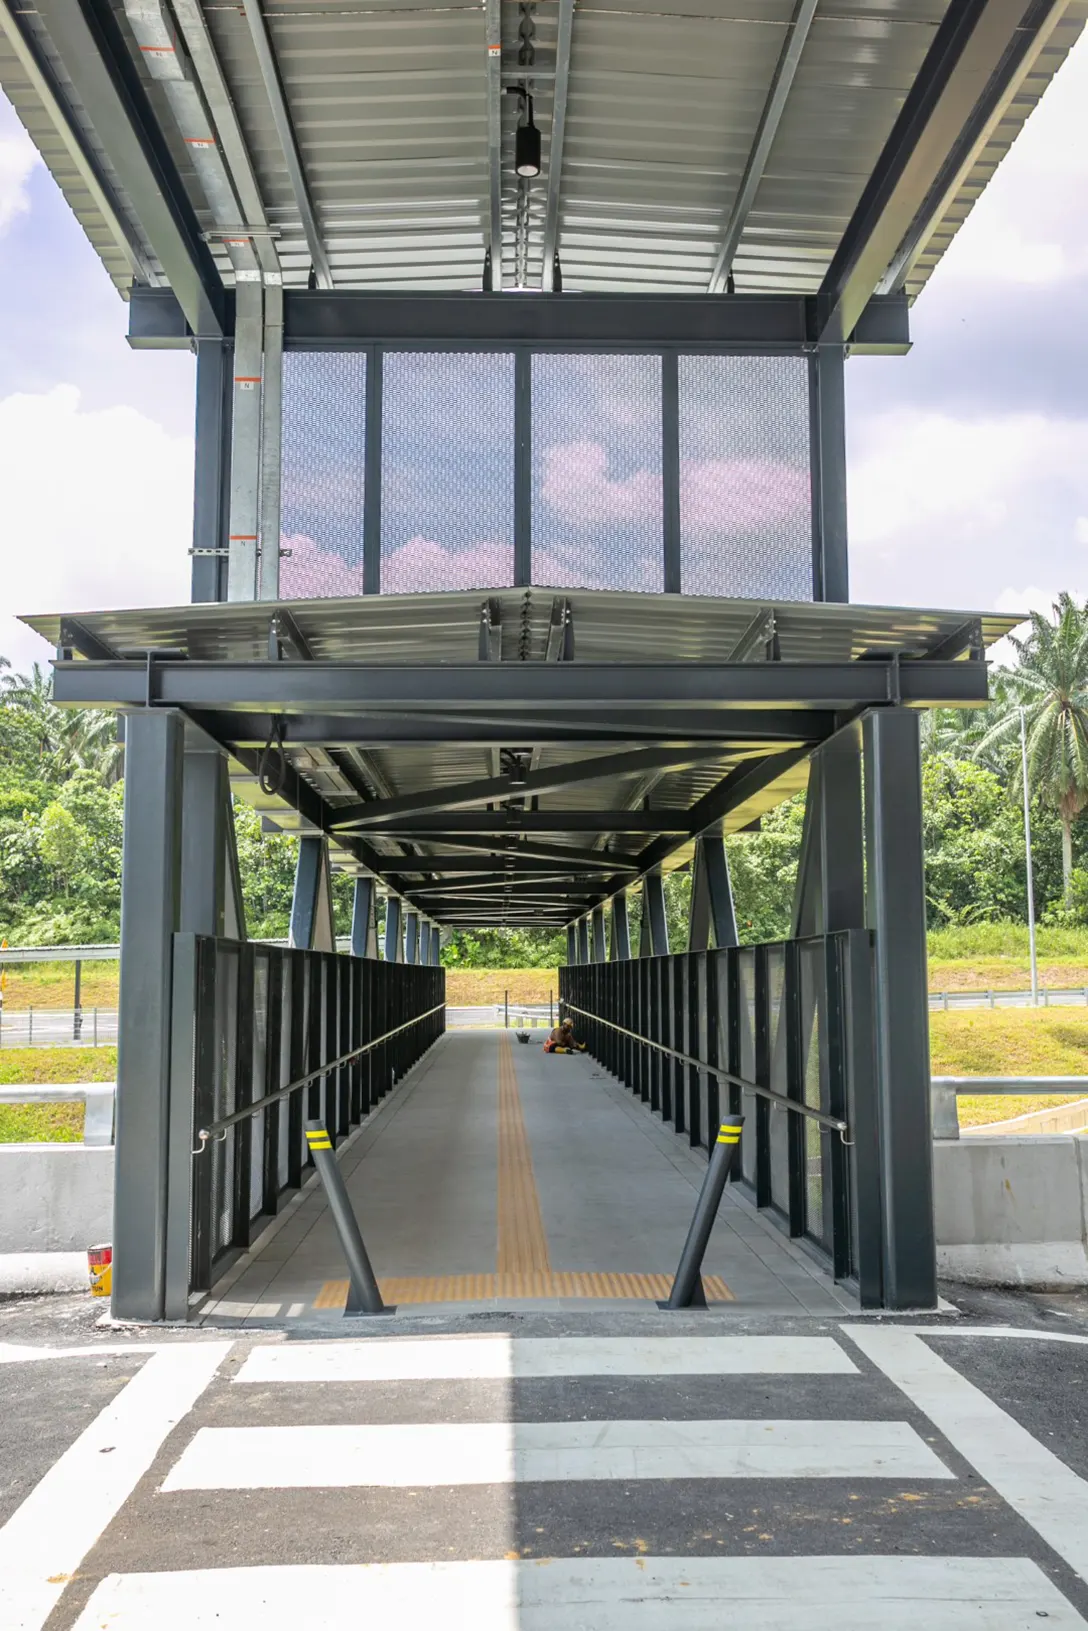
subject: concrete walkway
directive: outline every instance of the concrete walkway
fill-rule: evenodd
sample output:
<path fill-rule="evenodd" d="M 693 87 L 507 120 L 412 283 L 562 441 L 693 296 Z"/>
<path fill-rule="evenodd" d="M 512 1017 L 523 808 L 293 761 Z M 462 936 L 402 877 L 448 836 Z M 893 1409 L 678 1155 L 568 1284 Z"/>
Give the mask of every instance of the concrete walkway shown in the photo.
<path fill-rule="evenodd" d="M 587 1057 L 546 1056 L 538 1045 L 516 1046 L 511 1032 L 481 1030 L 448 1033 L 340 1152 L 341 1165 L 385 1299 L 407 1313 L 510 1307 L 553 1309 L 643 1303 L 667 1295 L 706 1163 Z M 314 1182 L 295 1199 L 214 1289 L 201 1317 L 212 1324 L 259 1325 L 286 1320 L 341 1322 L 347 1288 L 343 1260 L 321 1191 Z M 854 1307 L 818 1266 L 729 1189 L 703 1266 L 710 1299 L 739 1309 L 833 1315 Z"/>

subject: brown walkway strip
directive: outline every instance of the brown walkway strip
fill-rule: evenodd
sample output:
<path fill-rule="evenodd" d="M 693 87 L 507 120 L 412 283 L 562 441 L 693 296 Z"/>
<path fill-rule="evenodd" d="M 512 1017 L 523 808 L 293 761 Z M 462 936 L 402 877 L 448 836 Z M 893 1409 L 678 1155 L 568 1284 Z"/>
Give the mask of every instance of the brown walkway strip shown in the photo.
<path fill-rule="evenodd" d="M 497 1270 L 499 1275 L 549 1275 L 551 1270 L 547 1241 L 533 1169 L 530 1147 L 524 1124 L 509 1032 L 502 1032 L 499 1051 L 498 1172 L 498 1223 Z"/>

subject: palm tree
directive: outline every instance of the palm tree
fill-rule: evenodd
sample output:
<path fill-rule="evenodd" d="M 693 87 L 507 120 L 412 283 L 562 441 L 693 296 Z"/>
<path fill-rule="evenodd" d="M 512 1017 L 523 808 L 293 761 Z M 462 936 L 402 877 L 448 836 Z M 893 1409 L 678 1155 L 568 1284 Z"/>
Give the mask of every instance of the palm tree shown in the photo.
<path fill-rule="evenodd" d="M 27 717 L 33 728 L 40 758 L 44 760 L 54 752 L 57 742 L 59 712 L 52 700 L 52 675 L 46 673 L 38 662 L 34 662 L 30 674 L 4 674 L 2 684 L 7 704 L 16 708 Z"/>
<path fill-rule="evenodd" d="M 6 703 L 26 716 L 32 726 L 40 760 L 51 776 L 62 777 L 77 769 L 86 768 L 97 772 L 109 786 L 119 776 L 123 751 L 116 737 L 114 715 L 91 709 L 60 709 L 53 701 L 52 677 L 35 661 L 29 674 L 4 674 L 0 683 Z M 0 668 L 11 666 L 6 659 L 0 659 Z"/>
<path fill-rule="evenodd" d="M 1025 710 L 1029 788 L 1040 793 L 1061 819 L 1064 898 L 1069 904 L 1072 869 L 1072 825 L 1088 802 L 1088 606 L 1080 606 L 1064 591 L 1053 608 L 1053 621 L 1038 613 L 1031 613 L 1031 629 L 1025 640 L 1009 636 L 1017 655 L 1017 666 L 995 674 L 995 699 L 990 708 L 997 714 L 974 749 L 976 758 L 998 750 L 1009 754 L 1010 792 L 1019 798 L 1023 792 L 1020 756 L 1014 752 L 1019 739 L 1021 705 Z"/>

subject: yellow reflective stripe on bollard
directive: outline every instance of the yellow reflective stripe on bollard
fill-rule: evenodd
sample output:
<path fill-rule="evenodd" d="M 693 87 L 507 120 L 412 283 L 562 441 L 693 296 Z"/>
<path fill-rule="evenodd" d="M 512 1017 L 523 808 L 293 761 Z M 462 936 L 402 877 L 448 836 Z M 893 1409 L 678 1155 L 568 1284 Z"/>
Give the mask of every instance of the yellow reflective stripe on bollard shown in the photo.
<path fill-rule="evenodd" d="M 734 1144 L 739 1143 L 740 1137 L 739 1131 L 734 1132 L 720 1132 L 717 1138 L 717 1143 L 726 1144 Z"/>
<path fill-rule="evenodd" d="M 311 1150 L 318 1149 L 331 1149 L 332 1145 L 327 1131 L 321 1130 L 319 1131 L 307 1131 L 306 1136 L 308 1145 Z"/>

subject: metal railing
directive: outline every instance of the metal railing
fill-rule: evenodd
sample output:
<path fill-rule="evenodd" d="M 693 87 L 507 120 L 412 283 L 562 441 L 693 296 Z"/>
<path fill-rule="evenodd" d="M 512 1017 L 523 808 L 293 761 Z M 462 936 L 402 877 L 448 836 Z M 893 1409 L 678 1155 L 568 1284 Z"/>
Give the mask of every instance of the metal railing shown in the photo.
<path fill-rule="evenodd" d="M 380 962 L 343 955 L 182 934 L 174 936 L 174 992 L 171 1097 L 180 1107 L 171 1143 L 170 1183 L 189 1203 L 171 1217 L 177 1253 L 187 1250 L 189 1294 L 207 1292 L 227 1254 L 248 1248 L 263 1218 L 273 1216 L 303 1183 L 311 1162 L 303 1128 L 316 1120 L 327 1127 L 333 1147 L 363 1121 L 444 1030 L 445 974 L 441 968 Z"/>
<path fill-rule="evenodd" d="M 780 1105 L 829 1129 L 839 1132 L 846 1144 L 850 1142 L 844 1135 L 850 1130 L 847 1122 L 754 1082 L 709 1061 L 698 1058 L 633 1031 L 566 1001 L 563 1005 L 565 1012 L 582 1014 L 587 1018 L 644 1046 L 652 1049 L 698 1071 L 739 1087 L 743 1091 Z"/>
<path fill-rule="evenodd" d="M 957 1101 L 959 1097 L 994 1096 L 1037 1096 L 1067 1094 L 1088 1099 L 1088 1076 L 1003 1077 L 934 1077 L 931 1081 L 933 1136 L 938 1139 L 958 1139 L 960 1135 Z"/>
<path fill-rule="evenodd" d="M 744 1126 L 734 1178 L 789 1231 L 826 1260 L 839 1280 L 857 1273 L 858 1211 L 855 1140 L 873 1142 L 873 1013 L 872 941 L 864 930 L 775 944 L 568 966 L 560 970 L 560 1011 L 576 1018 L 576 1030 L 595 1058 L 693 1146 L 712 1148 L 724 1116 L 743 1116 Z"/>
<path fill-rule="evenodd" d="M 111 1146 L 113 1141 L 116 1086 L 113 1082 L 80 1084 L 28 1084 L 0 1087 L 0 1104 L 14 1105 L 73 1102 L 83 1102 L 85 1106 L 83 1145 L 96 1147 Z"/>

